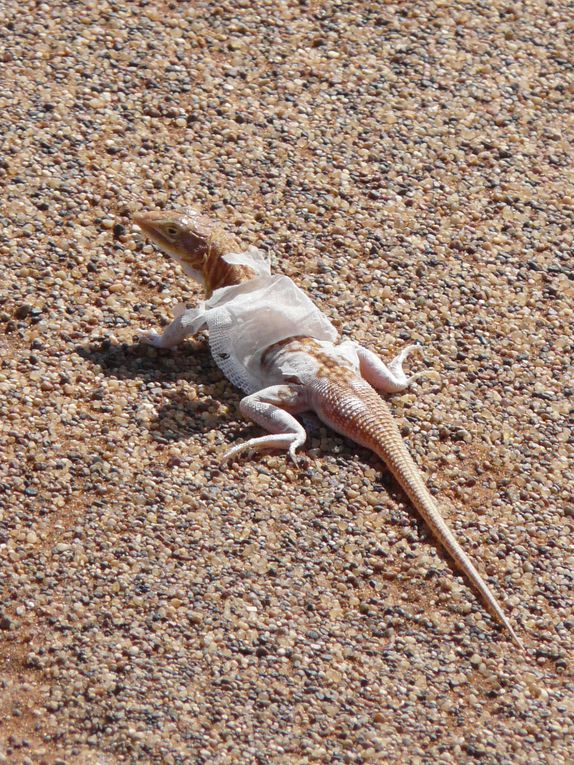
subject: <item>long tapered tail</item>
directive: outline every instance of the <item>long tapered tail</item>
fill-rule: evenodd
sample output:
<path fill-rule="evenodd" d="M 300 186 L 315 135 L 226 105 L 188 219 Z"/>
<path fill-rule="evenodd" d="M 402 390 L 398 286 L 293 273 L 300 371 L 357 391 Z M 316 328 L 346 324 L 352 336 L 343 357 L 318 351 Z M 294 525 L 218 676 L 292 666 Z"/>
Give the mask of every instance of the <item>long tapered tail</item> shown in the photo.
<path fill-rule="evenodd" d="M 357 380 L 351 387 L 327 381 L 320 387 L 318 412 L 323 420 L 340 433 L 373 451 L 384 461 L 413 504 L 428 525 L 433 535 L 437 539 L 480 594 L 487 609 L 509 632 L 514 640 L 520 647 L 525 648 L 498 603 L 494 595 L 458 542 L 440 513 L 434 499 L 427 489 L 419 470 L 407 449 L 396 423 L 387 404 L 366 382 Z"/>

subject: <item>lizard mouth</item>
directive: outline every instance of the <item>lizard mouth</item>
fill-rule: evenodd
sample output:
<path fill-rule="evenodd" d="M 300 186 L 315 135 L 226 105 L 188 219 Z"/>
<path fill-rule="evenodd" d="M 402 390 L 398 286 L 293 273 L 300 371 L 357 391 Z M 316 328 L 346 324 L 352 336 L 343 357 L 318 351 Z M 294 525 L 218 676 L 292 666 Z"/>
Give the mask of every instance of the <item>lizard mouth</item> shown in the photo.
<path fill-rule="evenodd" d="M 182 214 L 174 221 L 174 213 L 162 211 L 137 212 L 132 217 L 133 221 L 141 231 L 139 238 L 141 242 L 147 239 L 157 246 L 161 251 L 169 256 L 185 268 L 187 273 L 196 280 L 201 281 L 201 269 L 208 243 L 202 235 L 192 230 L 188 212 Z"/>
<path fill-rule="evenodd" d="M 136 233 L 137 240 L 143 244 L 150 241 L 160 249 L 164 253 L 175 259 L 179 262 L 181 259 L 181 255 L 175 243 L 171 241 L 162 233 L 161 228 L 157 225 L 158 221 L 156 213 L 143 213 L 133 214 L 132 220 L 139 229 Z"/>
<path fill-rule="evenodd" d="M 153 226 L 150 214 L 144 212 L 140 213 L 134 214 L 132 219 L 135 224 L 140 228 L 142 232 L 151 238 L 153 238 L 157 233 Z"/>
<path fill-rule="evenodd" d="M 139 219 L 139 216 L 133 216 L 132 219 L 133 225 L 134 223 L 133 233 L 136 243 L 140 244 L 145 244 L 147 235 L 147 233 L 144 229 Z"/>

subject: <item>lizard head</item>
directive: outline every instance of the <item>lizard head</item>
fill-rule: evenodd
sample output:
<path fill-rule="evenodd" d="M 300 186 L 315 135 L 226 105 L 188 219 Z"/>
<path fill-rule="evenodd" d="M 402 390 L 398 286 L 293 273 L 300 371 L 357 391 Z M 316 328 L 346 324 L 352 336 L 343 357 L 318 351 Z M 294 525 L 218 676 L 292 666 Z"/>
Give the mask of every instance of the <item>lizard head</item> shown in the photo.
<path fill-rule="evenodd" d="M 214 238 L 217 232 L 213 222 L 192 208 L 182 211 L 157 211 L 143 212 L 134 216 L 134 221 L 155 244 L 179 263 L 187 274 L 200 282 L 204 282 L 204 269 L 208 253 L 215 243 Z"/>
<path fill-rule="evenodd" d="M 224 261 L 224 256 L 229 253 L 240 252 L 242 248 L 234 236 L 224 231 L 218 222 L 203 215 L 192 207 L 181 211 L 157 211 L 137 213 L 134 217 L 134 221 L 148 238 L 181 265 L 185 273 L 204 285 L 207 295 L 211 294 L 215 288 L 235 284 L 254 277 L 255 271 L 249 267 L 229 264 Z"/>

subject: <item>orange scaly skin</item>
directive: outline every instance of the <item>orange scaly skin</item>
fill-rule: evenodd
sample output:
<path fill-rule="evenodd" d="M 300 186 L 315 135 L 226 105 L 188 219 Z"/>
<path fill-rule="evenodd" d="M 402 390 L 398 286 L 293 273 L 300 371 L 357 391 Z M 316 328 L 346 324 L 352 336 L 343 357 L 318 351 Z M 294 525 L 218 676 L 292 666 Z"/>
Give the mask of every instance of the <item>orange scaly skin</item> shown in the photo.
<path fill-rule="evenodd" d="M 462 549 L 441 515 L 401 437 L 400 432 L 388 406 L 374 388 L 390 393 L 404 390 L 416 375 L 407 378 L 402 369 L 402 361 L 415 346 L 409 346 L 387 366 L 371 352 L 355 344 L 351 354 L 343 352 L 343 346 L 298 334 L 275 343 L 265 350 L 260 359 L 261 386 L 241 401 L 240 410 L 268 431 L 270 435 L 255 438 L 234 447 L 226 454 L 226 459 L 247 451 L 275 448 L 286 449 L 295 461 L 295 451 L 305 442 L 305 431 L 293 415 L 308 410 L 314 410 L 319 418 L 337 432 L 370 449 L 382 459 L 440 543 L 479 593 L 488 610 L 509 632 L 518 646 L 523 646 L 488 586 Z M 254 277 L 254 273 L 248 266 L 231 266 L 220 259 L 228 252 L 238 252 L 238 244 L 208 219 L 193 211 L 186 214 L 173 212 L 140 214 L 135 219 L 148 236 L 183 265 L 202 273 L 208 296 L 218 287 L 240 284 Z M 177 318 L 161 337 L 153 332 L 143 332 L 143 339 L 158 347 L 174 347 L 188 332 L 180 328 Z"/>

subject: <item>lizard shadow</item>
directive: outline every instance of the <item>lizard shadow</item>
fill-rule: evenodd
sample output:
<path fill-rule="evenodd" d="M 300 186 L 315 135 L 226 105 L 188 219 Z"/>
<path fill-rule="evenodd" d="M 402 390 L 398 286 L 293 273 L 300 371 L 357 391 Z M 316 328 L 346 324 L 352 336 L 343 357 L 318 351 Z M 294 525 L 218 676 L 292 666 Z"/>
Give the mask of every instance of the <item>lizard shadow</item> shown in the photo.
<path fill-rule="evenodd" d="M 105 338 L 76 348 L 77 354 L 85 360 L 97 365 L 106 376 L 122 379 L 139 379 L 156 384 L 188 381 L 192 386 L 200 383 L 205 387 L 218 386 L 225 378 L 213 360 L 206 343 L 200 340 L 169 350 L 156 350 L 140 343 L 115 343 Z M 216 428 L 225 430 L 231 442 L 260 434 L 259 426 L 242 421 L 235 411 L 243 393 L 226 383 L 226 403 L 231 403 L 233 411 L 227 416 L 220 410 L 221 392 L 207 398 L 193 399 L 183 390 L 164 390 L 165 402 L 150 420 L 148 426 L 151 437 L 163 444 L 187 440 L 195 433 L 206 432 Z M 339 436 L 342 448 L 338 459 L 349 460 L 356 454 L 361 461 L 378 469 L 377 491 L 388 495 L 399 506 L 390 515 L 389 521 L 398 525 L 409 525 L 414 519 L 417 537 L 433 542 L 424 523 L 412 508 L 408 499 L 384 465 L 371 451 Z M 309 441 L 325 428 L 313 413 L 305 413 L 299 417 L 308 433 Z M 409 510 L 407 517 L 400 508 L 401 506 Z M 437 550 L 442 553 L 441 546 L 437 545 Z"/>
<path fill-rule="evenodd" d="M 75 348 L 78 355 L 85 360 L 98 366 L 104 375 L 118 379 L 140 379 L 151 384 L 174 383 L 186 380 L 192 387 L 201 383 L 205 394 L 200 398 L 192 398 L 186 390 L 170 390 L 166 388 L 162 393 L 163 404 L 157 408 L 146 424 L 150 436 L 153 440 L 165 445 L 189 440 L 197 434 L 214 430 L 223 431 L 225 440 L 230 445 L 237 441 L 260 435 L 260 427 L 243 421 L 237 411 L 237 405 L 243 394 L 228 383 L 212 358 L 206 343 L 200 341 L 171 350 L 155 350 L 139 343 L 115 343 L 108 339 L 103 339 Z M 379 475 L 373 489 L 381 495 L 381 511 L 387 513 L 389 526 L 403 529 L 402 537 L 408 532 L 409 539 L 432 545 L 442 560 L 446 561 L 454 572 L 458 572 L 440 545 L 436 543 L 425 524 L 384 464 L 369 450 L 339 435 L 340 445 L 336 460 L 347 467 L 350 460 L 357 459 L 376 468 Z M 312 437 L 321 437 L 322 431 L 329 432 L 314 413 L 304 413 L 298 417 L 308 433 L 307 449 L 311 446 Z M 209 396 L 209 387 L 220 388 L 222 380 L 226 383 L 224 404 L 231 404 L 231 411 L 227 414 L 221 407 L 221 390 Z M 327 453 L 320 449 L 316 457 L 308 457 L 303 449 L 301 455 L 307 468 Z M 439 568 L 432 565 L 424 578 L 429 579 L 441 576 Z M 265 460 L 265 453 L 250 458 L 257 461 Z M 385 501 L 385 495 L 391 499 L 391 507 Z"/>
<path fill-rule="evenodd" d="M 224 380 L 232 395 L 226 395 L 226 400 L 234 405 L 240 400 L 241 394 L 230 386 L 213 360 L 206 344 L 199 342 L 190 347 L 187 343 L 177 349 L 167 350 L 152 349 L 140 343 L 115 343 L 107 338 L 76 347 L 76 353 L 83 359 L 98 366 L 106 376 L 118 379 L 140 379 L 149 384 L 161 384 L 187 381 L 192 386 L 201 382 L 206 394 L 200 399 L 194 399 L 183 390 L 164 390 L 163 395 L 166 401 L 149 420 L 148 426 L 150 434 L 154 440 L 165 443 L 189 439 L 195 433 L 212 430 L 215 424 L 225 420 L 225 415 L 220 412 L 221 397 L 220 393 L 209 396 L 209 386 L 219 386 Z M 217 415 L 209 414 L 217 409 Z M 230 413 L 229 420 L 234 418 Z"/>
<path fill-rule="evenodd" d="M 157 350 L 140 343 L 115 343 L 108 339 L 101 339 L 76 348 L 77 354 L 85 360 L 97 365 L 106 376 L 122 379 L 141 379 L 147 382 L 170 382 L 182 379 L 194 379 L 215 378 L 219 371 L 212 359 L 206 346 L 198 345 L 192 351 L 184 346 L 174 350 Z"/>

